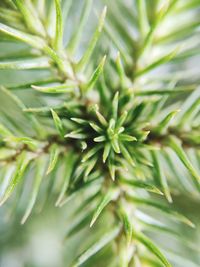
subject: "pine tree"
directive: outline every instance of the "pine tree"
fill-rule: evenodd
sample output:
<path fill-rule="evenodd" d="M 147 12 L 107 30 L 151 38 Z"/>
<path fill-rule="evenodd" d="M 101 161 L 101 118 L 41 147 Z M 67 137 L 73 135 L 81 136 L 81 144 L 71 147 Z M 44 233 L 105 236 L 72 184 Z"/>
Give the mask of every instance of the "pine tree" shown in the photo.
<path fill-rule="evenodd" d="M 199 201 L 200 181 L 200 97 L 198 65 L 199 53 L 199 22 L 200 0 L 194 0 L 136 0 L 132 1 L 52 0 L 1 0 L 0 5 L 0 73 L 1 77 L 0 96 L 0 199 L 2 218 L 2 234 L 0 239 L 1 257 L 6 249 L 6 244 L 11 244 L 13 235 L 18 231 L 20 220 L 22 232 L 31 222 L 33 216 L 42 221 L 39 211 L 55 206 L 59 211 L 57 220 L 65 220 L 66 231 L 62 233 L 67 245 L 74 247 L 63 266 L 107 266 L 112 267 L 167 266 L 199 266 L 197 241 L 192 242 L 185 233 L 196 232 L 188 229 L 196 227 L 188 215 L 187 209 L 178 210 L 178 200 L 189 205 Z M 176 251 L 175 246 L 166 244 L 179 242 L 183 243 L 182 254 Z M 187 255 L 186 250 L 191 251 L 192 259 Z"/>

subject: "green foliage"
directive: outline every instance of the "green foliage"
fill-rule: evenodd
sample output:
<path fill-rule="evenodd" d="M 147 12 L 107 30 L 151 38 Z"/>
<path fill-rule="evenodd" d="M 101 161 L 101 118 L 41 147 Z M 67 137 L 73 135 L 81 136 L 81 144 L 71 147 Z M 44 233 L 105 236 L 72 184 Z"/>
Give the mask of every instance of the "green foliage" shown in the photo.
<path fill-rule="evenodd" d="M 11 45 L 12 49 L 0 57 L 0 70 L 12 73 L 12 82 L 6 86 L 2 83 L 0 93 L 0 176 L 0 206 L 7 202 L 15 207 L 16 214 L 23 212 L 21 223 L 25 223 L 37 205 L 43 206 L 51 198 L 57 207 L 62 207 L 71 201 L 77 201 L 78 205 L 74 209 L 72 224 L 66 238 L 73 237 L 82 230 L 92 227 L 85 237 L 92 236 L 90 242 L 82 242 L 80 255 L 71 259 L 68 266 L 99 266 L 97 257 L 110 244 L 113 255 L 108 266 L 120 267 L 137 266 L 175 266 L 174 260 L 168 257 L 168 251 L 165 246 L 156 245 L 156 238 L 147 237 L 152 228 L 156 233 L 165 232 L 177 237 L 182 243 L 182 237 L 176 234 L 174 221 L 194 227 L 187 214 L 181 214 L 176 210 L 173 202 L 177 193 L 181 195 L 184 190 L 192 196 L 199 198 L 200 182 L 199 150 L 200 146 L 200 99 L 199 78 L 194 79 L 187 65 L 190 60 L 197 58 L 199 51 L 199 43 L 194 41 L 199 37 L 199 1 L 149 1 L 145 0 L 129 1 L 98 1 L 107 3 L 100 16 L 96 27 L 90 35 L 90 14 L 95 4 L 89 0 L 83 1 L 78 28 L 72 30 L 71 36 L 66 26 L 67 22 L 73 29 L 73 19 L 69 11 L 77 8 L 76 1 L 41 1 L 3 0 L 0 4 L 0 41 L 4 46 Z M 28 194 L 23 202 L 26 206 L 14 206 L 18 201 L 16 191 L 20 195 L 28 190 Z M 30 78 L 26 79 L 25 75 L 16 83 L 13 77 L 21 71 L 30 72 Z M 184 24 L 178 23 L 174 32 L 177 16 Z M 163 214 L 167 218 L 166 223 L 159 219 Z M 65 45 L 66 34 L 69 40 Z"/>

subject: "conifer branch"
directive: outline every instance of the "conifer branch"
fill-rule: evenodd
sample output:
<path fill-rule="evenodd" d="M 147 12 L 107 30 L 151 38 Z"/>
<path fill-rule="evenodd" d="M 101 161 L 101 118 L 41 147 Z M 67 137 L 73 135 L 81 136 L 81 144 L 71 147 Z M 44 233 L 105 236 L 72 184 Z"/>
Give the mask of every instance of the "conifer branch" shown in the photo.
<path fill-rule="evenodd" d="M 194 195 L 200 192 L 199 159 L 199 106 L 200 92 L 197 81 L 185 81 L 177 75 L 177 67 L 173 66 L 182 60 L 187 60 L 196 54 L 196 46 L 188 54 L 188 34 L 181 28 L 177 36 L 173 29 L 159 33 L 161 27 L 165 28 L 165 21 L 178 14 L 183 16 L 196 5 L 196 1 L 189 5 L 170 0 L 160 6 L 157 1 L 150 6 L 147 0 L 138 0 L 134 5 L 136 13 L 125 3 L 117 1 L 104 7 L 95 30 L 84 52 L 76 54 L 77 50 L 82 46 L 81 37 L 94 2 L 86 0 L 81 12 L 79 30 L 73 32 L 66 47 L 64 43 L 65 24 L 72 1 L 62 2 L 58 0 L 52 1 L 47 5 L 46 1 L 23 1 L 19 0 L 9 1 L 3 0 L 0 4 L 0 38 L 28 47 L 25 52 L 5 55 L 0 62 L 0 69 L 14 71 L 40 70 L 42 75 L 44 70 L 50 73 L 43 80 L 32 73 L 33 81 L 22 81 L 7 88 L 1 86 L 0 97 L 2 104 L 0 123 L 0 166 L 7 179 L 0 180 L 0 205 L 15 200 L 13 192 L 25 187 L 24 178 L 33 171 L 32 184 L 30 188 L 30 197 L 21 220 L 22 225 L 26 222 L 37 203 L 37 197 L 42 202 L 48 199 L 49 189 L 57 207 L 61 207 L 73 199 L 79 200 L 78 207 L 74 207 L 74 217 L 76 221 L 68 231 L 66 239 L 88 226 L 96 231 L 98 223 L 102 229 L 101 238 L 95 232 L 93 242 L 86 246 L 77 258 L 72 260 L 72 266 L 80 266 L 91 260 L 93 266 L 97 265 L 93 256 L 100 251 L 111 242 L 117 247 L 119 255 L 112 249 L 119 262 L 119 266 L 130 266 L 147 262 L 148 266 L 172 266 L 171 259 L 166 258 L 167 250 L 159 247 L 144 232 L 152 227 L 158 232 L 165 231 L 175 235 L 173 227 L 163 223 L 141 211 L 141 207 L 154 208 L 158 218 L 162 213 L 174 221 L 185 224 L 193 228 L 194 224 L 185 214 L 181 214 L 173 208 L 175 180 L 178 180 L 177 192 L 181 191 L 186 179 L 191 185 L 190 193 Z M 46 188 L 46 196 L 40 196 L 40 189 L 43 183 L 44 177 L 48 177 L 49 184 Z M 187 25 L 192 37 L 196 37 L 196 17 L 193 22 Z M 157 260 L 148 259 L 146 251 L 150 251 Z M 179 169 L 183 169 L 186 174 L 184 179 L 180 178 Z M 101 49 L 97 46 L 101 35 L 104 39 L 100 45 Z M 33 102 L 27 101 L 27 93 L 33 98 Z M 108 215 L 111 223 L 104 228 Z M 158 77 L 159 71 L 163 73 L 164 77 Z M 177 45 L 181 40 L 186 46 Z M 118 266 L 114 258 L 112 266 Z M 135 31 L 124 31 L 125 27 Z M 145 251 L 140 250 L 141 245 L 145 247 Z M 171 74 L 169 84 L 167 76 Z M 111 48 L 108 54 L 107 45 Z M 21 93 L 24 89 L 25 98 Z M 107 10 L 108 18 L 105 22 Z"/>

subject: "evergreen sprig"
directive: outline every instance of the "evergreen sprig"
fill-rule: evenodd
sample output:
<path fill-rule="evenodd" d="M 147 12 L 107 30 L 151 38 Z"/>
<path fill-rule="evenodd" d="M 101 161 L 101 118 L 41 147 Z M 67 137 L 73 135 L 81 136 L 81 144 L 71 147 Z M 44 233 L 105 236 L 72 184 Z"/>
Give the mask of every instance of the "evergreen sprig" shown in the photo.
<path fill-rule="evenodd" d="M 117 247 L 112 249 L 114 256 L 109 266 L 172 266 L 173 259 L 166 256 L 168 251 L 153 242 L 145 231 L 166 232 L 185 242 L 187 246 L 191 245 L 173 229 L 173 223 L 167 224 L 156 218 L 162 214 L 175 221 L 194 227 L 193 223 L 184 215 L 176 211 L 172 204 L 175 192 L 185 191 L 199 198 L 200 184 L 199 166 L 200 130 L 199 116 L 200 98 L 199 79 L 194 80 L 186 67 L 181 74 L 179 69 L 182 64 L 199 53 L 198 42 L 191 44 L 198 36 L 198 20 L 199 1 L 152 1 L 138 0 L 131 4 L 127 1 L 108 1 L 108 15 L 105 21 L 107 7 L 104 7 L 92 36 L 87 42 L 87 49 L 82 49 L 82 38 L 90 20 L 89 15 L 94 2 L 87 0 L 83 1 L 78 29 L 74 28 L 66 46 L 65 41 L 66 21 L 72 20 L 69 13 L 73 1 L 41 1 L 3 0 L 0 4 L 0 40 L 20 47 L 19 51 L 15 50 L 1 56 L 0 70 L 41 70 L 41 76 L 33 74 L 29 82 L 21 80 L 16 84 L 0 88 L 0 95 L 2 104 L 0 123 L 0 163 L 1 167 L 0 194 L 0 205 L 4 204 L 9 198 L 11 202 L 19 201 L 14 191 L 29 190 L 21 221 L 24 225 L 38 200 L 43 203 L 52 195 L 56 206 L 61 207 L 73 199 L 79 202 L 74 211 L 71 229 L 67 233 L 66 239 L 89 226 L 95 228 L 98 220 L 103 217 L 101 235 L 95 233 L 91 246 L 87 245 L 76 259 L 72 260 L 71 266 L 99 266 L 94 255 L 112 242 Z M 177 30 L 167 25 L 171 20 L 189 15 L 191 19 L 177 26 Z M 184 179 L 179 169 L 184 170 Z M 151 209 L 156 210 L 150 216 Z M 108 215 L 109 225 L 104 226 L 107 222 Z M 23 88 L 26 96 L 22 96 Z M 141 250 L 142 245 L 147 249 Z M 41 194 L 41 187 L 45 193 Z"/>

